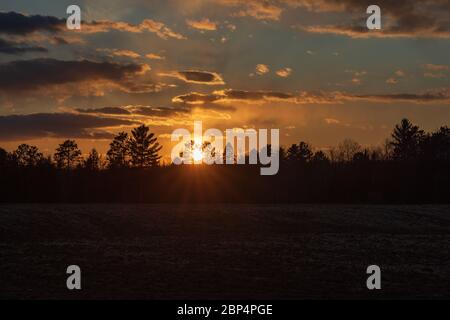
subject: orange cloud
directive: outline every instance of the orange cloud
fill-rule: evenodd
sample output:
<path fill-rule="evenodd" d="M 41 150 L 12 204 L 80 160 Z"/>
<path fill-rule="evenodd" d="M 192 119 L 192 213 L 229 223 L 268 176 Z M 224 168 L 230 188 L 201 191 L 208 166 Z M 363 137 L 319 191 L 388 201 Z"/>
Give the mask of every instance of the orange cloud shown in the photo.
<path fill-rule="evenodd" d="M 292 69 L 290 68 L 285 68 L 278 70 L 276 73 L 279 77 L 286 78 L 290 76 L 292 72 Z"/>
<path fill-rule="evenodd" d="M 280 5 L 273 2 L 268 1 L 254 0 L 216 0 L 217 3 L 227 6 L 236 7 L 239 11 L 233 14 L 233 16 L 240 17 L 251 17 L 260 20 L 269 20 L 276 21 L 280 20 L 283 9 Z"/>
<path fill-rule="evenodd" d="M 255 68 L 257 74 L 259 75 L 263 75 L 269 72 L 270 72 L 270 70 L 268 66 L 264 64 L 258 64 Z"/>
<path fill-rule="evenodd" d="M 225 83 L 221 76 L 217 73 L 213 72 L 193 70 L 189 70 L 185 71 L 176 71 L 165 73 L 158 73 L 159 76 L 176 78 L 185 82 L 190 83 L 202 84 L 211 85 L 224 85 Z"/>
<path fill-rule="evenodd" d="M 150 54 L 146 54 L 145 57 L 152 60 L 165 60 L 165 57 L 157 54 L 149 53 Z"/>
<path fill-rule="evenodd" d="M 195 29 L 202 30 L 211 31 L 215 31 L 217 28 L 217 22 L 212 21 L 207 18 L 204 18 L 200 20 L 188 20 L 186 21 L 187 25 Z"/>

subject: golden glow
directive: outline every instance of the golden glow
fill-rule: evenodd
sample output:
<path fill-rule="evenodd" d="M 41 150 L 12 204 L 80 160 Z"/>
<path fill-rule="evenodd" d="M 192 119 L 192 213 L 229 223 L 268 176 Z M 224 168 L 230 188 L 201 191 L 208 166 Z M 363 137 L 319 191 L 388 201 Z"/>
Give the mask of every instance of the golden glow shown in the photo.
<path fill-rule="evenodd" d="M 194 161 L 201 161 L 203 159 L 203 155 L 202 150 L 199 150 L 201 149 L 196 147 L 193 151 L 193 157 Z"/>

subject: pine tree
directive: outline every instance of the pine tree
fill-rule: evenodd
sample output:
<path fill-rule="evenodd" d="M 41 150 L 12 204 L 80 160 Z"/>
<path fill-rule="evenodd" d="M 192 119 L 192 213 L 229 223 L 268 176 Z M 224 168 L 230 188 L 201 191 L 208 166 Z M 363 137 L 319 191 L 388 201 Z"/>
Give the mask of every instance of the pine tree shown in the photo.
<path fill-rule="evenodd" d="M 163 147 L 158 143 L 154 133 L 149 132 L 149 127 L 143 125 L 139 127 L 132 130 L 132 134 L 128 142 L 128 146 L 131 158 L 131 162 L 134 167 L 141 168 L 156 166 L 158 165 L 161 158 L 158 153 Z"/>
<path fill-rule="evenodd" d="M 73 168 L 80 160 L 81 152 L 78 148 L 77 143 L 73 140 L 67 140 L 60 144 L 56 151 L 54 158 L 56 163 L 59 168 L 63 168 L 68 169 Z"/>
<path fill-rule="evenodd" d="M 87 158 L 84 162 L 84 167 L 89 170 L 96 171 L 100 170 L 101 166 L 101 159 L 96 149 L 94 149 L 96 148 L 92 149 Z"/>
<path fill-rule="evenodd" d="M 407 119 L 403 119 L 400 124 L 396 125 L 392 134 L 392 139 L 391 144 L 393 148 L 393 157 L 398 160 L 406 160 L 415 158 L 419 155 L 420 151 L 420 146 L 425 136 L 424 131 L 419 129 L 419 127 L 414 125 Z"/>
<path fill-rule="evenodd" d="M 116 135 L 110 145 L 110 149 L 107 153 L 108 167 L 111 168 L 125 168 L 129 166 L 129 159 L 128 134 L 124 132 L 121 132 L 117 135 Z"/>

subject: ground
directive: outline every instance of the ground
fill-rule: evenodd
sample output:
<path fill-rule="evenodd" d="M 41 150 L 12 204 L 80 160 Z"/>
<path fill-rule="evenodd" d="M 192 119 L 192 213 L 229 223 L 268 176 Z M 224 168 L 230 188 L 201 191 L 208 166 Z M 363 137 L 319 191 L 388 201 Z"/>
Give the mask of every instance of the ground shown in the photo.
<path fill-rule="evenodd" d="M 48 204 L 0 205 L 0 298 L 65 299 L 241 299 L 370 298 L 450 298 L 450 206 L 373 206 L 351 205 L 203 205 L 118 205 L 96 204 L 75 205 Z M 366 287 L 366 267 L 373 264 L 380 265 L 382 273 L 382 290 L 370 292 Z M 66 287 L 66 267 L 73 264 L 79 265 L 82 271 L 82 291 L 69 291 Z"/>

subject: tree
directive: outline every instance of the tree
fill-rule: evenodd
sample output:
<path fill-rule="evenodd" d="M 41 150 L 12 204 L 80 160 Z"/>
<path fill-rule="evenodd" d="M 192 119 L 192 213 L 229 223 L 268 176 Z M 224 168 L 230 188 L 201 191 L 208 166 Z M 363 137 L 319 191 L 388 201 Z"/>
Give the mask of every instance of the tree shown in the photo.
<path fill-rule="evenodd" d="M 362 150 L 364 151 L 359 151 L 354 154 L 352 160 L 355 162 L 367 162 L 371 160 L 370 151 L 367 149 Z"/>
<path fill-rule="evenodd" d="M 108 167 L 111 168 L 125 168 L 129 166 L 129 161 L 128 134 L 124 132 L 121 132 L 117 135 L 116 135 L 110 145 L 110 148 L 107 153 Z"/>
<path fill-rule="evenodd" d="M 423 140 L 420 148 L 422 155 L 425 159 L 429 160 L 450 161 L 450 130 L 447 126 L 443 126 L 436 131 L 430 134 L 427 134 Z"/>
<path fill-rule="evenodd" d="M 6 166 L 9 160 L 9 155 L 7 151 L 2 148 L 0 148 L 0 167 L 2 167 Z"/>
<path fill-rule="evenodd" d="M 316 152 L 315 152 L 311 159 L 311 162 L 316 163 L 329 163 L 329 160 L 325 153 L 322 151 L 318 151 Z"/>
<path fill-rule="evenodd" d="M 301 141 L 298 145 L 294 144 L 288 149 L 287 154 L 287 158 L 289 161 L 305 163 L 310 161 L 313 155 L 313 153 L 311 149 L 311 147 L 308 143 Z"/>
<path fill-rule="evenodd" d="M 96 171 L 100 170 L 101 166 L 101 158 L 98 153 L 96 149 L 94 147 L 94 150 L 93 148 L 84 162 L 84 168 L 85 168 L 92 171 Z"/>
<path fill-rule="evenodd" d="M 162 148 L 158 142 L 154 134 L 149 132 L 149 127 L 143 125 L 139 127 L 132 130 L 132 134 L 128 142 L 128 146 L 131 158 L 131 162 L 134 167 L 141 168 L 157 166 L 161 157 L 158 153 Z"/>
<path fill-rule="evenodd" d="M 420 153 L 420 146 L 423 141 L 425 137 L 424 131 L 419 129 L 419 127 L 414 125 L 407 119 L 403 119 L 400 124 L 396 125 L 393 132 L 391 136 L 391 144 L 393 148 L 393 158 L 399 160 L 406 160 L 413 159 L 418 157 Z"/>
<path fill-rule="evenodd" d="M 310 161 L 313 155 L 313 153 L 311 149 L 311 147 L 308 143 L 301 141 L 299 144 L 299 160 L 304 163 Z"/>
<path fill-rule="evenodd" d="M 56 153 L 54 154 L 54 158 L 56 163 L 59 168 L 64 168 L 69 169 L 75 166 L 80 160 L 81 152 L 78 148 L 77 143 L 73 140 L 66 140 L 56 149 Z"/>
<path fill-rule="evenodd" d="M 43 154 L 39 152 L 38 148 L 35 146 L 30 146 L 26 144 L 21 144 L 12 154 L 13 161 L 20 167 L 32 167 L 36 166 L 41 162 L 42 162 L 44 158 Z"/>
<path fill-rule="evenodd" d="M 286 157 L 288 161 L 293 162 L 297 161 L 299 157 L 299 149 L 297 144 L 292 144 L 291 147 L 289 147 L 287 151 L 287 155 Z"/>
<path fill-rule="evenodd" d="M 339 144 L 338 144 L 337 148 L 330 151 L 332 159 L 335 161 L 342 162 L 348 162 L 352 161 L 356 153 L 358 153 L 361 149 L 361 148 L 360 144 L 353 140 L 349 139 L 345 139 L 344 141 Z"/>

